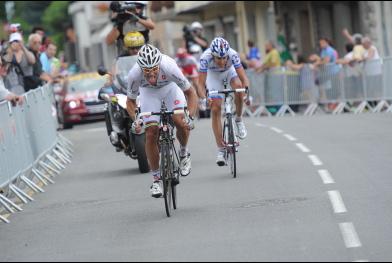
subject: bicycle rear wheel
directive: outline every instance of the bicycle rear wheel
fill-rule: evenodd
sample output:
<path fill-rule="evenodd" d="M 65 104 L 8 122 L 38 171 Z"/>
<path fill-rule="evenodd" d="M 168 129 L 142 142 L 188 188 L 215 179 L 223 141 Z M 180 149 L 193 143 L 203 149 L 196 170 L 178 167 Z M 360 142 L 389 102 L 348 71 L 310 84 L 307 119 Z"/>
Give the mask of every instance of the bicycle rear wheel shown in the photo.
<path fill-rule="evenodd" d="M 165 144 L 161 146 L 161 175 L 163 187 L 163 194 L 165 205 L 166 214 L 169 218 L 170 217 L 172 212 L 172 199 L 173 195 L 172 190 L 172 174 L 173 172 L 171 159 L 170 154 L 170 149 L 169 145 Z"/>

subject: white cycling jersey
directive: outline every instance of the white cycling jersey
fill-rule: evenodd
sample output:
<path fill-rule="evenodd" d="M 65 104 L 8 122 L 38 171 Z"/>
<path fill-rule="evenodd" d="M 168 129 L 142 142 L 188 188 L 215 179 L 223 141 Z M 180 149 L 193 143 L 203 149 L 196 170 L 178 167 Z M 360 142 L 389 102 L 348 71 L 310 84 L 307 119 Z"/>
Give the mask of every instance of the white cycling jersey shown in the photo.
<path fill-rule="evenodd" d="M 146 88 L 158 90 L 163 88 L 173 83 L 175 83 L 183 92 L 191 88 L 191 85 L 187 78 L 184 75 L 181 70 L 177 65 L 175 60 L 166 55 L 162 55 L 162 59 L 160 65 L 160 70 L 156 86 L 150 84 L 145 78 L 142 70 L 138 64 L 134 65 L 134 66 L 130 71 L 128 75 L 128 87 L 127 94 L 130 99 L 136 99 L 139 94 L 141 88 Z"/>
<path fill-rule="evenodd" d="M 214 61 L 211 49 L 207 49 L 203 54 L 201 57 L 200 62 L 200 70 L 198 70 L 202 73 L 213 72 L 225 72 L 229 70 L 233 67 L 237 69 L 242 67 L 241 60 L 238 54 L 235 50 L 231 49 L 228 52 L 229 59 L 228 60 L 224 68 L 222 68 L 218 67 Z"/>

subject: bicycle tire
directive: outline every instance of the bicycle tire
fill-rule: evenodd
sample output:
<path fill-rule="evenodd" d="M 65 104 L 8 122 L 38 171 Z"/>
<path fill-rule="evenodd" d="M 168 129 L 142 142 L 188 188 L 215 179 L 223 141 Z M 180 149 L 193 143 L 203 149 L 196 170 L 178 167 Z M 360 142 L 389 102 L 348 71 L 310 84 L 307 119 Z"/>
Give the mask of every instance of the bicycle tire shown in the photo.
<path fill-rule="evenodd" d="M 163 188 L 163 194 L 165 206 L 165 209 L 167 217 L 171 217 L 172 207 L 172 185 L 171 178 L 172 170 L 171 168 L 172 164 L 170 154 L 170 149 L 168 144 L 164 144 L 162 145 L 161 146 L 161 165 L 160 163 L 161 171 L 161 176 Z"/>
<path fill-rule="evenodd" d="M 172 156 L 171 154 L 172 159 L 172 163 L 173 171 L 172 176 L 173 174 L 172 187 L 172 195 L 173 209 L 176 210 L 177 208 L 177 186 L 179 183 L 180 172 L 177 164 L 177 167 L 176 164 L 176 157 L 175 148 L 173 144 L 172 145 Z M 175 180 L 178 180 L 178 183 L 175 183 Z M 173 178 L 176 176 L 178 178 Z M 176 173 L 173 172 L 176 171 Z"/>
<path fill-rule="evenodd" d="M 135 150 L 138 157 L 138 161 L 139 171 L 142 173 L 147 173 L 151 170 L 150 169 L 147 157 L 145 150 L 145 134 L 140 134 L 142 135 L 133 135 L 134 143 Z"/>
<path fill-rule="evenodd" d="M 173 209 L 176 210 L 177 208 L 177 188 L 175 184 L 174 186 L 173 182 L 171 188 L 173 189 L 171 190 L 172 194 L 172 199 Z"/>
<path fill-rule="evenodd" d="M 234 129 L 233 123 L 233 119 L 234 118 L 230 117 L 228 119 L 228 143 L 229 145 L 227 149 L 228 153 L 228 159 L 231 172 L 231 173 L 233 176 L 233 178 L 237 178 L 237 173 L 236 154 L 236 145 Z"/>

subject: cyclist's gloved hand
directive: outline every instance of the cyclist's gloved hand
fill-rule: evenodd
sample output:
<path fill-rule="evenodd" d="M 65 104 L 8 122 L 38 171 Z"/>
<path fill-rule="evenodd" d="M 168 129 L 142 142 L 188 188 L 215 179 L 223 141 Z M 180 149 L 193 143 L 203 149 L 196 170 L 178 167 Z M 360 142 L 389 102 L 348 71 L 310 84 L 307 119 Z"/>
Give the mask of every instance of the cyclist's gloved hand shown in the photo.
<path fill-rule="evenodd" d="M 194 118 L 190 116 L 187 116 L 186 119 L 186 123 L 187 127 L 189 130 L 193 130 L 195 129 Z"/>
<path fill-rule="evenodd" d="M 246 96 L 244 97 L 244 101 L 247 106 L 250 106 L 252 103 L 252 98 L 249 93 L 249 87 L 246 87 L 247 93 L 246 91 Z"/>
<path fill-rule="evenodd" d="M 199 102 L 199 110 L 202 111 L 206 111 L 207 109 L 207 100 L 205 97 L 204 99 L 200 99 Z"/>

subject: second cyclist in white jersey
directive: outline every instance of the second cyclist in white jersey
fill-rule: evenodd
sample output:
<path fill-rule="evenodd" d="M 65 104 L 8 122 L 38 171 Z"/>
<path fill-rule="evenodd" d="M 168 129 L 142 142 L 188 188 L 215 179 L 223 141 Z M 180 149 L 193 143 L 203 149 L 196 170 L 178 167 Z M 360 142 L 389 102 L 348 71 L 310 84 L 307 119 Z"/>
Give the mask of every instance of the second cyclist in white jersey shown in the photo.
<path fill-rule="evenodd" d="M 246 75 L 239 56 L 237 52 L 231 48 L 228 42 L 224 39 L 219 37 L 214 39 L 209 49 L 204 52 L 200 60 L 200 72 L 198 89 L 200 94 L 205 94 L 200 97 L 206 100 L 205 85 L 209 91 L 218 91 L 223 89 L 223 82 L 226 81 L 234 89 L 241 89 L 249 86 L 249 81 Z M 223 131 L 222 126 L 221 109 L 224 96 L 222 95 L 214 95 L 208 97 L 212 118 L 212 126 L 218 148 L 217 160 L 216 161 L 219 166 L 224 166 L 226 163 L 225 156 L 225 147 L 222 134 Z M 238 137 L 241 139 L 245 139 L 247 135 L 247 131 L 242 119 L 244 100 L 244 94 L 240 93 L 236 93 L 235 97 L 236 113 L 236 123 L 238 130 Z"/>
<path fill-rule="evenodd" d="M 190 112 L 190 119 L 186 120 L 184 115 L 176 115 L 172 117 L 177 130 L 177 137 L 181 146 L 180 153 L 181 164 L 180 165 L 180 171 L 182 176 L 188 176 L 191 170 L 191 161 L 189 152 L 187 146 L 191 128 L 193 127 L 192 118 L 195 114 L 197 109 L 197 97 L 196 93 L 173 59 L 160 53 L 158 49 L 150 45 L 145 45 L 140 50 L 138 56 L 138 63 L 130 70 L 128 78 L 128 96 L 127 107 L 130 117 L 135 120 L 136 99 L 140 92 L 140 103 L 142 112 L 160 112 L 161 108 L 161 103 L 163 100 L 169 111 L 185 108 L 187 105 Z M 143 119 L 146 130 L 146 152 L 152 172 L 154 182 L 151 188 L 151 192 L 152 196 L 158 198 L 162 196 L 162 190 L 159 165 L 159 150 L 158 146 L 159 134 L 159 116 L 150 116 Z M 140 131 L 141 128 L 138 122 L 134 122 L 136 132 Z"/>

